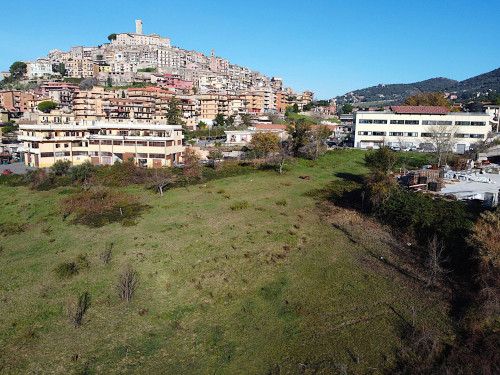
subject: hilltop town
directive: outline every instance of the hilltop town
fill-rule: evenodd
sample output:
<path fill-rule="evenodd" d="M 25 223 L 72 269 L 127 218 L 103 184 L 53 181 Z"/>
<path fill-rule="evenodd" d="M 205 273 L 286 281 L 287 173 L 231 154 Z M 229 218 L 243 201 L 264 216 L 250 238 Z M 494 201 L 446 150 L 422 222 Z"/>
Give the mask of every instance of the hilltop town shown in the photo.
<path fill-rule="evenodd" d="M 76 46 L 65 52 L 58 49 L 51 50 L 47 57 L 39 58 L 35 61 L 27 61 L 23 81 L 26 90 L 15 90 L 9 93 L 4 91 L 0 96 L 0 106 L 9 112 L 9 116 L 18 117 L 27 112 L 35 112 L 39 102 L 50 99 L 57 103 L 57 108 L 65 112 L 73 112 L 76 120 L 128 119 L 132 118 L 150 123 L 164 122 L 168 99 L 175 95 L 182 107 L 182 120 L 193 129 L 201 122 L 211 125 L 217 114 L 233 118 L 237 122 L 242 122 L 242 115 L 247 114 L 255 118 L 258 114 L 275 113 L 283 115 L 287 106 L 297 105 L 300 110 L 313 100 L 314 93 L 308 91 L 298 93 L 284 86 L 281 77 L 268 77 L 249 68 L 230 63 L 227 59 L 216 56 L 213 50 L 209 57 L 200 52 L 190 51 L 171 45 L 170 39 L 156 34 L 142 34 L 142 20 L 136 20 L 136 33 L 109 34 L 109 43 L 92 47 Z M 11 72 L 2 72 L 2 81 L 10 76 Z"/>

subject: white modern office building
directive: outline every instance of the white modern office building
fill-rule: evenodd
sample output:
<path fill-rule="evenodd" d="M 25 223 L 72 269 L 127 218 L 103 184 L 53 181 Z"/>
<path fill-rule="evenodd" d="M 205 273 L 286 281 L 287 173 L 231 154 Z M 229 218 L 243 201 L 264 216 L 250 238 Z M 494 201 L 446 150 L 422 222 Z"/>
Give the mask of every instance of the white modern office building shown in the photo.
<path fill-rule="evenodd" d="M 455 152 L 462 153 L 467 151 L 471 145 L 487 138 L 488 134 L 491 130 L 490 117 L 487 113 L 474 113 L 450 112 L 447 107 L 424 106 L 393 106 L 390 111 L 361 111 L 355 112 L 354 125 L 354 147 L 359 148 L 378 148 L 382 146 L 397 147 L 404 149 L 415 147 L 431 148 L 435 137 L 449 138 Z"/>

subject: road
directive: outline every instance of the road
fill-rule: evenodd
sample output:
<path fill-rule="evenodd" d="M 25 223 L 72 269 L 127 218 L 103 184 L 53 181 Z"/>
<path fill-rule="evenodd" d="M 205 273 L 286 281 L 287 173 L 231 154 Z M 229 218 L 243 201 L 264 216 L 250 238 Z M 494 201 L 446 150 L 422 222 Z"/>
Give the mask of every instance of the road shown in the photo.
<path fill-rule="evenodd" d="M 37 169 L 29 166 L 28 166 L 23 163 L 19 162 L 15 162 L 7 165 L 0 164 L 0 172 L 1 174 L 4 170 L 9 169 L 15 174 L 24 174 L 28 170 L 32 170 Z"/>

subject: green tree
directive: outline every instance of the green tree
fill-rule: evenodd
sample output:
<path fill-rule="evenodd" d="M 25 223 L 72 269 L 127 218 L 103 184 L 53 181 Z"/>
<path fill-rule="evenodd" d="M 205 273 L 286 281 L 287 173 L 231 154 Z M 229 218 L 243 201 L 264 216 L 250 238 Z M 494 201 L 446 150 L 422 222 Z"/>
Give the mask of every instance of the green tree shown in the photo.
<path fill-rule="evenodd" d="M 108 38 L 109 41 L 116 40 L 117 36 L 117 34 L 115 33 L 113 33 L 109 35 Z"/>
<path fill-rule="evenodd" d="M 342 113 L 346 114 L 348 113 L 352 113 L 353 109 L 353 106 L 347 103 L 343 105 L 341 109 Z"/>
<path fill-rule="evenodd" d="M 258 132 L 253 134 L 251 140 L 249 144 L 249 148 L 254 151 L 258 154 L 267 157 L 269 154 L 274 153 L 279 151 L 279 147 L 278 144 L 279 140 L 277 134 L 272 132 Z"/>
<path fill-rule="evenodd" d="M 169 106 L 166 115 L 167 119 L 167 123 L 171 125 L 183 125 L 185 121 L 182 121 L 182 111 L 179 105 L 179 103 L 177 99 L 176 99 L 174 95 L 170 100 L 169 102 Z"/>
<path fill-rule="evenodd" d="M 311 125 L 302 118 L 296 121 L 295 124 L 291 124 L 287 126 L 287 131 L 292 138 L 293 146 L 292 148 L 294 155 L 298 155 L 300 149 L 309 143 L 309 136 L 308 134 L 311 129 Z"/>
<path fill-rule="evenodd" d="M 224 126 L 225 122 L 224 115 L 222 113 L 218 113 L 216 116 L 216 118 L 214 120 L 215 125 L 218 126 Z"/>
<path fill-rule="evenodd" d="M 12 64 L 9 70 L 10 73 L 13 78 L 18 79 L 25 75 L 27 71 L 27 67 L 26 63 L 19 61 L 17 61 Z"/>
<path fill-rule="evenodd" d="M 38 108 L 41 112 L 45 113 L 49 113 L 58 106 L 57 105 L 57 104 L 51 101 L 43 101 L 38 104 Z"/>
<path fill-rule="evenodd" d="M 397 157 L 396 153 L 387 147 L 382 147 L 377 150 L 373 152 L 366 154 L 364 159 L 366 164 L 372 171 L 376 171 L 386 173 L 390 173 L 394 167 L 397 161 Z"/>
<path fill-rule="evenodd" d="M 294 113 L 298 113 L 299 112 L 299 108 L 297 103 L 294 103 L 292 107 Z"/>
<path fill-rule="evenodd" d="M 66 75 L 66 71 L 64 63 L 60 62 L 62 63 L 54 64 L 52 67 L 53 72 L 58 73 L 63 77 Z"/>
<path fill-rule="evenodd" d="M 112 87 L 112 81 L 111 77 L 108 76 L 107 79 L 107 85 L 108 87 Z M 122 92 L 122 96 L 123 94 L 125 92 Z"/>
<path fill-rule="evenodd" d="M 307 103 L 307 104 L 303 106 L 303 110 L 306 111 L 310 111 L 312 109 L 313 105 L 313 104 L 314 103 L 311 102 Z"/>
<path fill-rule="evenodd" d="M 442 92 L 423 92 L 410 97 L 405 100 L 404 105 L 407 106 L 443 106 L 449 108 L 452 103 L 444 97 Z"/>
<path fill-rule="evenodd" d="M 226 126 L 233 126 L 234 124 L 234 115 L 233 117 L 232 115 L 228 117 L 225 121 Z"/>
<path fill-rule="evenodd" d="M 241 117 L 243 125 L 247 127 L 251 125 L 250 116 L 250 115 L 246 113 L 241 116 Z"/>
<path fill-rule="evenodd" d="M 205 122 L 201 121 L 198 124 L 199 129 L 203 129 L 201 130 L 207 129 L 207 124 Z"/>

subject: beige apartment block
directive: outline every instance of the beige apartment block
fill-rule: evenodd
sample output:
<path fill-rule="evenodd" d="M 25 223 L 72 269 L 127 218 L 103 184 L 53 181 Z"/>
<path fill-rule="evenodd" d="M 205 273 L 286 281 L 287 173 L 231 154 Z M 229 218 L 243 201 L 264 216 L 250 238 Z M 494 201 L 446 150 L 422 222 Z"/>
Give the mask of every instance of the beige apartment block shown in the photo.
<path fill-rule="evenodd" d="M 70 78 L 88 78 L 94 76 L 94 63 L 90 60 L 82 58 L 72 58 L 65 63 L 65 67 L 67 71 L 67 76 Z"/>
<path fill-rule="evenodd" d="M 200 119 L 214 120 L 217 114 L 221 113 L 225 116 L 229 116 L 229 101 L 227 95 L 213 94 L 205 94 L 201 95 L 198 95 L 198 98 L 200 106 Z"/>
<path fill-rule="evenodd" d="M 121 122 L 127 122 L 131 120 L 137 120 L 146 123 L 153 123 L 155 112 L 155 103 L 146 100 L 119 98 L 112 99 L 109 99 L 109 117 L 110 121 Z"/>
<path fill-rule="evenodd" d="M 99 121 L 108 118 L 110 109 L 110 99 L 117 98 L 118 94 L 115 90 L 106 90 L 102 87 L 98 86 L 94 86 L 91 90 L 76 90 L 73 108 L 76 120 L 95 120 Z"/>
<path fill-rule="evenodd" d="M 89 161 L 96 165 L 107 165 L 132 159 L 138 166 L 150 168 L 158 168 L 164 166 L 172 166 L 183 161 L 184 146 L 182 144 L 182 125 L 159 125 L 130 123 L 104 123 L 92 121 L 80 121 L 80 122 L 49 124 L 24 124 L 20 125 L 21 134 L 18 139 L 24 142 L 23 153 L 27 165 L 44 168 L 49 167 L 59 160 L 70 161 L 74 166 Z"/>

